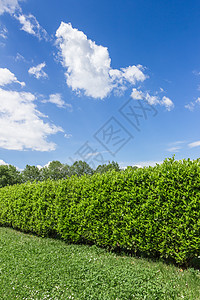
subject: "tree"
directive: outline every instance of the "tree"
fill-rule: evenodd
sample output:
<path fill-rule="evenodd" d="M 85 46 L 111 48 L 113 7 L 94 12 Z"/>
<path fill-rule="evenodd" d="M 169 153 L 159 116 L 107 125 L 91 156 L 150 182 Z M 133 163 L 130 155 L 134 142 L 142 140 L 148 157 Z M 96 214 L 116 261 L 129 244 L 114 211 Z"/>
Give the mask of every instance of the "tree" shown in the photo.
<path fill-rule="evenodd" d="M 95 172 L 94 171 L 85 161 L 76 161 L 70 168 L 70 173 L 71 177 L 73 175 L 81 176 L 85 174 L 90 175 L 91 175 Z"/>
<path fill-rule="evenodd" d="M 134 170 L 138 169 L 138 166 L 127 166 L 126 169 L 130 169 Z"/>
<path fill-rule="evenodd" d="M 39 171 L 38 167 L 34 166 L 26 165 L 25 169 L 22 172 L 22 178 L 23 182 L 29 181 L 32 182 L 36 180 L 36 181 L 40 181 L 41 180 L 40 169 Z"/>
<path fill-rule="evenodd" d="M 131 168 L 136 170 L 137 168 L 138 170 L 138 166 L 131 166 Z"/>
<path fill-rule="evenodd" d="M 118 172 L 120 171 L 120 168 L 117 162 L 112 161 L 110 164 L 110 162 L 107 164 L 100 165 L 96 168 L 95 172 L 98 173 L 103 174 L 101 173 L 105 173 L 109 171 L 114 170 Z"/>
<path fill-rule="evenodd" d="M 62 164 L 61 162 L 57 161 L 51 161 L 49 165 L 45 167 L 40 170 L 41 180 L 47 180 L 48 178 L 54 180 L 64 179 L 70 176 L 70 166 L 69 166 L 66 164 Z"/>
<path fill-rule="evenodd" d="M 54 161 L 50 162 L 50 163 L 48 167 L 50 178 L 53 180 L 58 180 L 63 178 L 62 170 L 63 166 L 61 162 L 59 161 Z"/>
<path fill-rule="evenodd" d="M 0 187 L 4 187 L 4 186 L 17 184 L 22 182 L 22 177 L 19 171 L 14 166 L 10 165 L 0 165 Z"/>

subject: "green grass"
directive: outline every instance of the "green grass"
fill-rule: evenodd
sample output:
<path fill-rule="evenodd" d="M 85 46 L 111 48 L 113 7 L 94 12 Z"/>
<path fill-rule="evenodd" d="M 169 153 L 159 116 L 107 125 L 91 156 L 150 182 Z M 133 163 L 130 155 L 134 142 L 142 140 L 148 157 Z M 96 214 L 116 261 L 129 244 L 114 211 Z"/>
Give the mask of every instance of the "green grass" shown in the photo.
<path fill-rule="evenodd" d="M 160 261 L 154 262 L 150 260 L 117 255 L 106 251 L 95 246 L 77 245 L 69 245 L 62 241 L 48 238 L 41 238 L 9 229 L 0 227 L 0 300 L 27 299 L 88 299 L 100 300 L 133 299 L 186 299 L 191 300 L 200 299 L 200 272 L 194 269 L 182 270 L 172 265 L 168 265 Z"/>

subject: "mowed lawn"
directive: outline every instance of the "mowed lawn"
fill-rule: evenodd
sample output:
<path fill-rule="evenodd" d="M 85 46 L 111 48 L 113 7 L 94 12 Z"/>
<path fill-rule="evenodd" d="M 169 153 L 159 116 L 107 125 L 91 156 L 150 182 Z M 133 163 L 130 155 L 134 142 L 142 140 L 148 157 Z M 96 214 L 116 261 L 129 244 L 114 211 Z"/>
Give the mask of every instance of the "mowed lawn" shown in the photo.
<path fill-rule="evenodd" d="M 47 238 L 42 238 L 18 232 L 12 229 L 0 227 L 0 300 L 27 299 L 94 299 L 116 300 L 123 299 L 186 299 L 191 300 L 200 299 L 200 271 L 192 269 L 183 270 L 172 265 L 168 265 L 160 261 L 156 262 L 145 259 L 130 257 L 125 255 L 121 256 L 106 251 L 95 246 L 77 245 L 68 244 L 63 241 Z"/>

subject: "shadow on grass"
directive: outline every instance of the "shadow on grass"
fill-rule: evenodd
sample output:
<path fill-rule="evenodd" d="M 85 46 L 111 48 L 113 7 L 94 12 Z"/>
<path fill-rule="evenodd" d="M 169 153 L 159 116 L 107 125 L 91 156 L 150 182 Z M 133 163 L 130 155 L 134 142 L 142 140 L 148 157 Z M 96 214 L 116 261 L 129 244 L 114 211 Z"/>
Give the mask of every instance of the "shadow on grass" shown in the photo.
<path fill-rule="evenodd" d="M 115 254 L 120 257 L 125 256 L 129 257 L 142 258 L 146 259 L 152 262 L 157 262 L 161 261 L 167 265 L 171 265 L 185 269 L 192 268 L 198 270 L 200 270 L 200 257 L 198 258 L 194 258 L 190 259 L 190 261 L 185 264 L 179 264 L 174 261 L 175 260 L 161 258 L 158 253 L 153 254 L 155 255 L 148 255 L 145 253 L 138 251 L 133 251 L 117 246 L 113 248 L 113 247 L 96 245 L 94 242 L 86 240 L 83 236 L 78 242 L 66 241 L 61 235 L 56 232 L 56 230 L 49 230 L 42 235 L 31 231 L 20 230 L 20 229 L 9 225 L 5 226 L 0 226 L 6 228 L 11 228 L 19 232 L 31 235 L 37 237 L 47 238 L 51 238 L 56 240 L 60 240 L 64 242 L 68 245 L 86 245 L 92 247 L 92 246 L 100 249 L 108 251 Z"/>

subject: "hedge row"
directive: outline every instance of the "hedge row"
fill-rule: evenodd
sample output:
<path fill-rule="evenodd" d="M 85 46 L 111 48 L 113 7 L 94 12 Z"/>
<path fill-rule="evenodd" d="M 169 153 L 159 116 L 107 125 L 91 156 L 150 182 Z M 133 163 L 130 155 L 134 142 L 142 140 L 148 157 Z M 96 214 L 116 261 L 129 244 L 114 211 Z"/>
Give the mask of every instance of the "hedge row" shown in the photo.
<path fill-rule="evenodd" d="M 85 242 L 107 247 L 112 250 L 117 248 L 130 251 L 134 253 L 142 253 L 151 257 L 159 257 L 171 259 L 180 264 L 187 264 L 191 259 L 200 255 L 200 160 L 190 161 L 192 160 L 175 161 L 173 157 L 165 160 L 162 165 L 134 170 L 129 168 L 121 172 L 112 171 L 105 174 L 96 174 L 92 176 L 72 177 L 65 180 L 34 183 L 27 183 L 20 185 L 10 186 L 0 189 L 0 226 L 11 226 L 26 232 L 32 232 L 42 236 L 51 236 L 55 234 L 70 242 Z"/>

